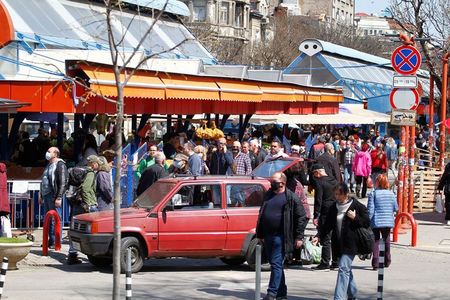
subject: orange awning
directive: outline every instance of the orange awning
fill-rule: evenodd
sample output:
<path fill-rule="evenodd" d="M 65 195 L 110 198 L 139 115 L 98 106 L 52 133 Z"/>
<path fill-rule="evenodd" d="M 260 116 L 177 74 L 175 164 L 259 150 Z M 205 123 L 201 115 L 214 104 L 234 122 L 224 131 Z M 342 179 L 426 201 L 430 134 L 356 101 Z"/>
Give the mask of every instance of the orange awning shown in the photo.
<path fill-rule="evenodd" d="M 178 74 L 174 74 L 160 73 L 159 76 L 165 86 L 166 90 L 166 99 L 179 99 L 216 100 L 220 100 L 219 88 L 213 79 L 208 77 L 196 77 Z"/>
<path fill-rule="evenodd" d="M 321 92 L 321 101 L 324 102 L 343 102 L 344 98 L 342 94 L 332 93 Z"/>
<path fill-rule="evenodd" d="M 290 87 L 283 86 L 279 84 L 263 83 L 259 84 L 260 89 L 263 93 L 262 97 L 262 101 L 283 101 L 292 102 L 296 101 L 296 97 L 294 89 Z"/>
<path fill-rule="evenodd" d="M 311 102 L 320 102 L 321 100 L 321 94 L 320 92 L 312 91 L 307 91 L 306 96 L 306 101 Z"/>
<path fill-rule="evenodd" d="M 215 81 L 220 89 L 220 100 L 231 101 L 258 102 L 262 102 L 262 92 L 257 84 L 249 82 L 236 81 L 224 79 L 216 79 Z"/>
<path fill-rule="evenodd" d="M 124 97 L 160 99 L 165 99 L 165 86 L 158 76 L 155 75 L 155 72 L 150 72 L 140 71 L 135 73 L 127 83 L 124 89 Z M 90 86 L 93 92 L 99 95 L 107 97 L 117 97 L 117 89 L 114 74 L 112 70 L 98 67 L 81 66 L 81 68 L 89 78 Z M 121 80 L 125 80 L 125 75 L 121 74 Z"/>

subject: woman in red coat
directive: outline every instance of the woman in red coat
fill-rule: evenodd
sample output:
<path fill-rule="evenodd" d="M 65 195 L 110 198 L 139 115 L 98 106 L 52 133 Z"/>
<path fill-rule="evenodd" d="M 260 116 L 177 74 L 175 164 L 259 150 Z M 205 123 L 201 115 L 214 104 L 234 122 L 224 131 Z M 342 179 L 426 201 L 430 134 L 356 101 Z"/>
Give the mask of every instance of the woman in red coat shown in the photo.
<path fill-rule="evenodd" d="M 383 144 L 381 143 L 377 143 L 376 145 L 376 149 L 375 149 L 371 151 L 372 167 L 372 171 L 371 178 L 372 176 L 372 181 L 375 182 L 378 175 L 386 173 L 388 168 L 388 161 L 386 152 L 383 149 Z"/>
<path fill-rule="evenodd" d="M 7 187 L 7 183 L 6 166 L 4 163 L 0 163 L 0 216 L 1 220 L 0 225 L 0 236 L 12 237 L 11 230 L 11 225 L 9 217 L 10 213 L 10 206 Z"/>

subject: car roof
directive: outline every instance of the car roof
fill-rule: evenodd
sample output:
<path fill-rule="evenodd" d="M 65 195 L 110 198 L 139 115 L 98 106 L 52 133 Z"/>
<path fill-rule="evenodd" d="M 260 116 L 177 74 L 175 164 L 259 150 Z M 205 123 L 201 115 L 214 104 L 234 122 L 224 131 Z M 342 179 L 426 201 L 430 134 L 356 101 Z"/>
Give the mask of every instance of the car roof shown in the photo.
<path fill-rule="evenodd" d="M 253 181 L 261 182 L 262 181 L 267 182 L 266 178 L 259 177 L 245 176 L 223 175 L 206 175 L 197 177 L 191 176 L 172 176 L 159 179 L 158 181 L 163 182 L 170 182 L 174 183 L 183 182 L 193 182 L 191 183 L 200 182 L 215 182 L 219 181 L 228 182 L 236 182 L 247 183 Z"/>

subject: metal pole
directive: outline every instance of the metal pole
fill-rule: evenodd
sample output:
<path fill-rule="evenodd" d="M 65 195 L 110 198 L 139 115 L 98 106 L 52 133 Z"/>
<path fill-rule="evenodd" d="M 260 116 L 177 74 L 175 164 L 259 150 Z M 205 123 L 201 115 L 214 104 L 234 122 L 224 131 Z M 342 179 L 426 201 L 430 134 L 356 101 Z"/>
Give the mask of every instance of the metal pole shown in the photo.
<path fill-rule="evenodd" d="M 409 156 L 409 146 L 408 139 L 410 138 L 409 135 L 410 129 L 409 131 L 409 126 L 405 126 L 405 144 L 404 142 L 405 148 L 405 163 L 403 167 L 404 168 L 403 187 L 404 188 L 403 193 L 403 197 L 402 201 L 403 203 L 402 208 L 403 206 L 403 212 L 407 212 L 408 210 L 408 202 L 409 186 L 409 182 L 408 180 L 410 175 L 409 172 L 408 162 Z M 406 222 L 405 218 L 402 219 L 402 224 Z"/>
<path fill-rule="evenodd" d="M 3 259 L 0 272 L 0 299 L 1 299 L 3 292 L 4 283 L 6 278 L 6 274 L 8 267 L 8 259 L 7 257 L 3 257 Z"/>
<path fill-rule="evenodd" d="M 385 248 L 385 240 L 381 238 L 379 241 L 379 256 L 378 275 L 377 296 L 377 300 L 382 300 L 383 298 L 383 292 L 384 278 Z"/>
<path fill-rule="evenodd" d="M 258 244 L 256 247 L 256 256 L 255 281 L 255 300 L 260 300 L 261 296 L 261 253 L 262 249 L 261 245 Z"/>
<path fill-rule="evenodd" d="M 132 298 L 132 280 L 131 261 L 131 250 L 129 247 L 127 250 L 127 261 L 126 280 L 126 300 L 131 300 Z"/>
<path fill-rule="evenodd" d="M 413 209 L 414 197 L 414 180 L 413 176 L 415 159 L 415 149 L 416 127 L 411 125 L 410 129 L 409 150 L 409 159 L 408 163 L 409 167 L 409 176 L 407 180 L 409 180 L 408 184 L 409 186 L 409 192 L 407 202 L 408 202 L 408 206 L 407 210 L 404 211 L 411 213 L 412 213 Z"/>
<path fill-rule="evenodd" d="M 398 173 L 398 179 L 397 196 L 397 200 L 399 208 L 399 211 L 402 212 L 403 210 L 403 202 L 404 180 L 404 173 L 405 151 L 405 142 L 406 138 L 405 134 L 405 126 L 401 126 L 401 132 L 399 150 L 401 150 L 399 154 Z"/>
<path fill-rule="evenodd" d="M 434 153 L 434 80 L 432 76 L 430 74 L 430 83 L 429 104 L 429 134 L 428 141 L 429 139 L 428 145 L 429 143 L 430 156 L 429 161 L 430 159 L 429 166 L 429 167 L 433 167 Z"/>
<path fill-rule="evenodd" d="M 438 167 L 443 169 L 444 165 L 445 143 L 445 125 L 447 105 L 447 96 L 448 74 L 448 62 L 450 53 L 447 53 L 443 59 L 442 82 L 442 89 L 441 96 L 442 94 L 441 103 L 441 108 L 440 141 L 440 145 L 439 150 L 440 150 Z"/>

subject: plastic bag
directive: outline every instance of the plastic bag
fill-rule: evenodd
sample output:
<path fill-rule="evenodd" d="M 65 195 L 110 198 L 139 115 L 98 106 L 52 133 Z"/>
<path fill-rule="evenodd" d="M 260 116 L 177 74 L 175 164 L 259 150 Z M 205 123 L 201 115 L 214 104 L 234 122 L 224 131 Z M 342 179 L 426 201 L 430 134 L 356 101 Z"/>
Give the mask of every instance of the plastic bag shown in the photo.
<path fill-rule="evenodd" d="M 443 213 L 444 209 L 444 199 L 442 194 L 440 193 L 439 193 L 435 195 L 435 211 L 438 213 Z"/>
<path fill-rule="evenodd" d="M 303 263 L 304 264 L 316 264 L 320 263 L 321 259 L 322 247 L 317 242 L 313 242 L 310 237 L 310 239 L 308 239 L 303 243 L 303 247 L 301 251 L 301 255 L 300 256 Z"/>

